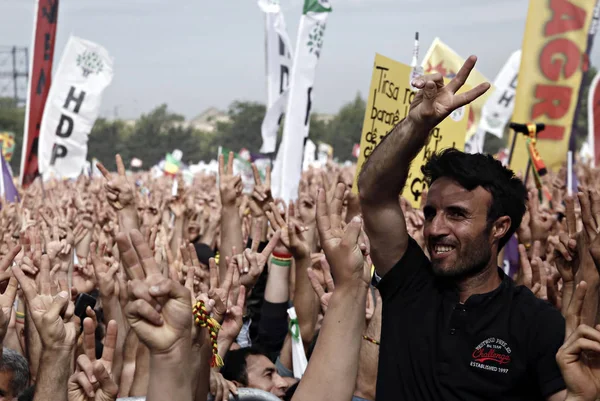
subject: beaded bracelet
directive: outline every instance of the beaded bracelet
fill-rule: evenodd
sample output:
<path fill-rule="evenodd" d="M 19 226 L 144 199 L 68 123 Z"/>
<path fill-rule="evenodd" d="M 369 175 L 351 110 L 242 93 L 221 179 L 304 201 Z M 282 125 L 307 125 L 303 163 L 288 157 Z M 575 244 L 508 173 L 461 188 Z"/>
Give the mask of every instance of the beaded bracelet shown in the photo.
<path fill-rule="evenodd" d="M 378 346 L 380 345 L 380 342 L 372 338 L 365 335 L 363 335 L 363 339 L 374 344 Z"/>
<path fill-rule="evenodd" d="M 212 345 L 212 351 L 213 355 L 211 359 L 211 367 L 222 367 L 224 363 L 218 352 L 217 336 L 221 326 L 217 321 L 208 314 L 203 301 L 198 301 L 193 307 L 194 323 L 200 327 L 206 327 L 208 328 Z"/>

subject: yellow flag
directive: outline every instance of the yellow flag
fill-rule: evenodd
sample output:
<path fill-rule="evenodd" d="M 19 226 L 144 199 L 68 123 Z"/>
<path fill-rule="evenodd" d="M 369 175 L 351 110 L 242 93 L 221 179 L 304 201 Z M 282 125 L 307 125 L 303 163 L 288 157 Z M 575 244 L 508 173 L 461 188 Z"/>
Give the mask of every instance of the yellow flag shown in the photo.
<path fill-rule="evenodd" d="M 587 70 L 589 64 L 586 55 L 588 35 L 594 7 L 596 2 L 591 0 L 554 0 L 550 1 L 530 0 L 528 15 L 522 50 L 522 59 L 519 71 L 514 113 L 512 120 L 519 123 L 533 122 L 547 124 L 545 130 L 538 134 L 537 149 L 548 168 L 556 169 L 565 161 L 583 72 Z M 524 171 L 527 165 L 528 157 L 525 140 L 519 135 L 510 167 L 515 171 Z"/>
<path fill-rule="evenodd" d="M 371 83 L 361 138 L 360 153 L 358 158 L 354 188 L 357 193 L 357 178 L 362 166 L 381 141 L 401 120 L 407 116 L 411 102 L 416 94 L 410 88 L 411 67 L 378 54 L 376 54 Z M 446 148 L 453 147 L 463 150 L 464 146 L 469 106 L 466 106 L 454 112 L 431 132 L 429 142 L 416 157 L 411 166 L 403 196 L 411 202 L 415 208 L 419 206 L 422 191 L 426 188 L 420 168 L 425 164 L 432 154 Z M 465 91 L 470 88 L 465 85 L 459 92 Z"/>
<path fill-rule="evenodd" d="M 466 60 L 460 56 L 452 49 L 438 38 L 435 38 L 432 44 L 426 54 L 422 62 L 422 66 L 425 74 L 441 73 L 446 79 L 452 79 L 458 72 Z M 475 133 L 481 116 L 481 111 L 487 99 L 494 89 L 492 86 L 486 93 L 471 103 L 468 121 L 467 139 Z M 474 68 L 470 74 L 466 82 L 469 86 L 474 87 L 484 82 L 488 82 L 487 78 L 480 73 Z"/>

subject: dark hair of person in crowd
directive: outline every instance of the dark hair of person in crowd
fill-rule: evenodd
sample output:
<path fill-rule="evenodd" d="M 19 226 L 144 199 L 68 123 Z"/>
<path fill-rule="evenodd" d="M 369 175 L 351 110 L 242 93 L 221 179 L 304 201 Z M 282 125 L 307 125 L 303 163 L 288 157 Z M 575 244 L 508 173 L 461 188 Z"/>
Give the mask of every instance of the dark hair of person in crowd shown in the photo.
<path fill-rule="evenodd" d="M 2 352 L 2 356 L 0 364 L 0 372 L 11 373 L 10 384 L 10 389 L 13 396 L 17 397 L 28 387 L 29 381 L 29 367 L 26 359 L 20 353 L 8 348 L 3 348 Z"/>
<path fill-rule="evenodd" d="M 202 243 L 197 242 L 193 244 L 196 251 L 199 262 L 206 266 L 210 265 L 209 264 L 209 259 L 215 257 L 215 252 L 211 249 L 209 245 Z"/>
<path fill-rule="evenodd" d="M 35 385 L 32 385 L 24 390 L 18 397 L 18 401 L 33 401 L 35 393 Z"/>
<path fill-rule="evenodd" d="M 224 359 L 224 365 L 221 369 L 220 372 L 226 380 L 232 381 L 236 381 L 245 386 L 248 386 L 247 365 L 247 357 L 253 355 L 259 355 L 268 356 L 257 347 L 247 347 L 236 350 L 232 350 L 227 353 Z"/>
<path fill-rule="evenodd" d="M 520 179 L 514 175 L 513 171 L 505 167 L 491 155 L 478 154 L 468 154 L 453 148 L 449 148 L 432 156 L 426 165 L 422 167 L 422 171 L 429 186 L 438 179 L 444 177 L 454 180 L 467 190 L 471 191 L 480 186 L 489 192 L 492 197 L 492 203 L 488 211 L 488 220 L 490 225 L 501 216 L 508 216 L 511 220 L 511 225 L 507 233 L 499 242 L 499 251 L 506 244 L 519 227 L 526 209 L 527 193 L 526 187 Z"/>

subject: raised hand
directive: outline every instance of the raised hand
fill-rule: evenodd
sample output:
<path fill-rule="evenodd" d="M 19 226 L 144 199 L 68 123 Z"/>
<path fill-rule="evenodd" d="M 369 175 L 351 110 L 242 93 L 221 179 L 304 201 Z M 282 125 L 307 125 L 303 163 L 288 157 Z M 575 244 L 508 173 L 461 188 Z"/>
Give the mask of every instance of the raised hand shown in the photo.
<path fill-rule="evenodd" d="M 258 253 L 260 233 L 261 229 L 260 225 L 257 225 L 254 232 L 251 247 L 250 249 L 245 249 L 242 255 L 243 257 L 234 257 L 235 264 L 239 271 L 241 285 L 244 285 L 249 290 L 253 288 L 263 271 L 268 259 L 272 253 L 280 239 L 281 233 L 278 229 L 268 243 L 262 252 Z"/>
<path fill-rule="evenodd" d="M 210 258 L 209 261 L 209 295 L 211 299 L 215 301 L 216 305 L 213 309 L 213 314 L 215 318 L 219 323 L 223 321 L 226 312 L 231 289 L 233 282 L 233 277 L 236 269 L 233 262 L 229 263 L 226 275 L 222 283 L 220 283 L 218 267 L 214 258 Z"/>
<path fill-rule="evenodd" d="M 96 360 L 95 337 L 96 323 L 90 318 L 86 318 L 84 322 L 83 345 L 84 353 L 77 358 L 77 367 L 75 372 L 70 378 L 68 384 L 68 401 L 114 401 L 118 393 L 118 387 L 112 376 L 112 372 L 113 358 L 117 341 L 117 323 L 113 320 L 109 321 L 106 331 L 102 356 L 100 360 Z"/>
<path fill-rule="evenodd" d="M 600 232 L 600 193 L 596 190 L 584 190 L 578 193 L 578 196 L 581 207 L 581 216 L 584 229 L 582 233 L 582 238 L 578 241 L 579 249 L 583 245 L 587 245 L 597 270 L 600 271 L 600 235 L 597 234 Z"/>
<path fill-rule="evenodd" d="M 267 165 L 265 181 L 263 183 L 256 165 L 252 162 L 252 167 L 255 184 L 250 201 L 250 209 L 253 216 L 258 217 L 263 216 L 270 202 L 273 201 L 271 190 L 271 167 Z"/>
<path fill-rule="evenodd" d="M 528 207 L 530 218 L 531 241 L 540 241 L 543 249 L 545 246 L 545 242 L 552 227 L 556 220 L 553 216 L 548 215 L 540 210 L 540 204 L 538 194 L 538 189 L 530 191 L 528 195 Z"/>
<path fill-rule="evenodd" d="M 50 261 L 47 254 L 41 257 L 41 265 L 39 275 L 39 286 L 18 267 L 12 267 L 13 273 L 22 289 L 28 308 L 28 312 L 31 316 L 43 345 L 44 349 L 59 349 L 70 350 L 75 345 L 80 324 L 79 319 L 72 313 L 73 306 L 69 299 L 69 293 L 63 290 L 56 295 L 52 295 L 52 286 L 50 276 Z"/>
<path fill-rule="evenodd" d="M 121 210 L 133 204 L 135 199 L 133 190 L 126 176 L 126 170 L 121 156 L 118 154 L 115 156 L 118 174 L 115 176 L 110 174 L 106 168 L 104 167 L 102 163 L 97 163 L 97 167 L 108 181 L 105 186 L 107 193 L 107 198 L 110 205 L 116 210 Z"/>
<path fill-rule="evenodd" d="M 236 339 L 240 332 L 243 325 L 243 315 L 246 299 L 246 288 L 242 285 L 240 288 L 236 304 L 230 306 L 227 311 L 221 324 L 221 329 L 218 335 L 219 340 L 224 340 L 232 342 Z"/>
<path fill-rule="evenodd" d="M 11 274 L 8 279 L 8 284 L 3 294 L 0 295 L 0 346 L 1 346 L 7 333 L 9 324 L 12 314 L 12 309 L 16 295 L 17 289 L 17 281 Z M 21 246 L 16 246 L 11 249 L 8 254 L 4 257 L 0 263 L 0 270 L 3 276 L 1 281 L 5 283 L 7 276 L 3 274 L 8 270 L 16 256 L 21 251 Z"/>
<path fill-rule="evenodd" d="M 125 314 L 131 326 L 141 341 L 155 354 L 167 352 L 191 337 L 192 313 L 191 296 L 188 290 L 177 281 L 176 277 L 168 278 L 164 277 L 155 261 L 153 253 L 140 232 L 132 229 L 128 241 L 122 237 L 117 238 L 119 249 L 123 256 L 127 255 L 129 265 L 131 270 L 140 271 L 144 278 L 132 280 L 128 289 L 130 300 L 125 309 Z"/>
<path fill-rule="evenodd" d="M 335 287 L 329 264 L 325 256 L 321 254 L 320 264 L 323 276 L 323 284 L 314 268 L 308 268 L 307 271 L 311 284 L 320 301 L 323 314 L 325 314 L 329 305 L 329 303 Z"/>
<path fill-rule="evenodd" d="M 567 388 L 567 400 L 594 401 L 600 392 L 600 367 L 597 360 L 600 355 L 600 324 L 593 328 L 582 323 L 582 310 L 588 283 L 582 280 L 577 286 L 567 312 L 566 320 L 565 341 L 557 353 L 556 359 Z"/>
<path fill-rule="evenodd" d="M 460 94 L 456 94 L 459 89 L 464 85 L 477 60 L 476 56 L 470 56 L 465 62 L 455 77 L 446 85 L 444 85 L 443 76 L 439 73 L 414 79 L 412 85 L 420 90 L 416 95 L 410 107 L 409 114 L 410 119 L 417 124 L 425 127 L 430 130 L 437 125 L 455 110 L 473 101 L 485 93 L 490 87 L 490 83 L 483 83 L 468 91 Z"/>
<path fill-rule="evenodd" d="M 370 264 L 366 261 L 367 246 L 363 243 L 359 244 L 359 238 L 361 234 L 362 220 L 358 215 L 346 226 L 345 230 L 342 229 L 342 210 L 345 185 L 341 183 L 337 185 L 331 204 L 327 205 L 324 191 L 319 190 L 317 205 L 317 223 L 322 247 L 331 266 L 333 276 L 336 281 L 336 286 L 341 286 L 359 282 L 363 282 L 366 286 L 370 284 Z"/>
<path fill-rule="evenodd" d="M 96 244 L 92 243 L 90 247 L 90 254 L 91 264 L 93 267 L 100 294 L 103 298 L 119 297 L 119 290 L 120 290 L 116 276 L 120 266 L 118 262 L 114 258 L 110 257 L 105 254 L 105 247 L 102 247 L 102 251 L 99 251 Z"/>
<path fill-rule="evenodd" d="M 224 165 L 224 157 L 221 153 L 219 156 L 219 186 L 222 206 L 232 206 L 236 205 L 237 199 L 241 196 L 243 187 L 241 178 L 239 175 L 233 176 L 233 163 L 234 159 L 233 152 L 230 152 L 226 169 Z"/>
<path fill-rule="evenodd" d="M 305 229 L 300 223 L 293 219 L 293 208 L 291 205 L 288 207 L 285 219 L 280 214 L 277 207 L 274 203 L 270 203 L 270 207 L 271 211 L 267 211 L 266 214 L 271 226 L 274 230 L 281 231 L 281 242 L 290 252 L 296 259 L 310 257 L 310 246 L 307 238 L 304 237 L 303 233 Z"/>

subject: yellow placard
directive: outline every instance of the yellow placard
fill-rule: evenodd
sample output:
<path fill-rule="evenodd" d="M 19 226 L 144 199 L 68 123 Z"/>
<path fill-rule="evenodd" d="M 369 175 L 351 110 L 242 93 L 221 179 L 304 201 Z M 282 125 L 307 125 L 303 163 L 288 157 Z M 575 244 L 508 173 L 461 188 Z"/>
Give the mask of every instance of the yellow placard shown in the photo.
<path fill-rule="evenodd" d="M 530 0 L 529 8 L 522 50 L 522 58 L 519 71 L 514 113 L 512 121 L 519 123 L 545 123 L 546 129 L 538 135 L 537 149 L 548 168 L 557 169 L 563 164 L 566 158 L 582 77 L 589 64 L 586 54 L 589 30 L 594 8 L 596 2 L 591 0 L 562 0 L 550 1 Z M 510 167 L 517 172 L 525 170 L 528 160 L 525 138 L 519 134 Z"/>
<path fill-rule="evenodd" d="M 425 74 L 441 73 L 446 79 L 452 79 L 458 72 L 466 60 L 460 56 L 451 48 L 438 38 L 435 38 L 422 61 L 422 66 Z M 489 96 L 494 92 L 493 85 L 487 92 L 475 100 L 471 103 L 468 118 L 467 132 L 466 139 L 470 138 L 476 131 L 481 115 L 482 109 Z M 466 82 L 469 86 L 474 87 L 482 83 L 488 82 L 487 78 L 474 68 L 470 73 Z"/>
<path fill-rule="evenodd" d="M 353 190 L 357 192 L 357 178 L 362 166 L 384 137 L 403 119 L 407 116 L 411 102 L 415 94 L 409 87 L 411 70 L 409 66 L 380 55 L 376 54 L 371 83 L 363 127 L 354 185 Z M 453 147 L 463 150 L 468 119 L 469 107 L 465 106 L 457 111 L 447 118 L 432 131 L 429 142 L 413 161 L 403 195 L 408 200 L 416 207 L 418 207 L 422 190 L 426 189 L 420 169 L 433 153 L 449 147 Z M 469 87 L 463 87 L 461 91 L 469 90 Z"/>

